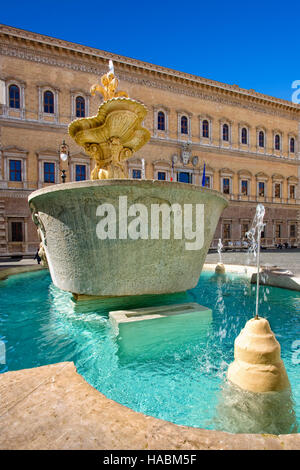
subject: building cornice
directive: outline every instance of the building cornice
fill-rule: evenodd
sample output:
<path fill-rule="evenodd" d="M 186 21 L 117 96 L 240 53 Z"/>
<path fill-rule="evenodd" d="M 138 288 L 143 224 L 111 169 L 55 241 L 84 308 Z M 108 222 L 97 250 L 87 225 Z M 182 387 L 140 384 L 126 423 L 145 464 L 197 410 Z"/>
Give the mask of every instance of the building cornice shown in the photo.
<path fill-rule="evenodd" d="M 237 100 L 240 107 L 242 100 L 251 103 L 253 107 L 257 106 L 263 108 L 275 109 L 291 119 L 300 119 L 300 106 L 289 101 L 273 97 L 250 90 L 243 89 L 235 85 L 231 85 L 160 66 L 90 47 L 43 35 L 5 25 L 0 25 L 0 35 L 7 40 L 1 43 L 0 53 L 25 59 L 57 66 L 71 68 L 85 72 L 99 74 L 103 72 L 103 67 L 110 58 L 117 64 L 117 72 L 120 79 L 122 71 L 130 73 L 124 79 L 129 80 L 134 74 L 152 77 L 152 85 L 157 86 L 164 79 L 169 83 L 166 89 L 170 89 L 169 85 L 171 80 L 181 86 L 185 92 L 186 87 L 191 88 L 195 91 L 204 91 L 208 94 L 218 95 Z M 63 51 L 66 57 L 59 56 Z M 30 48 L 34 45 L 34 51 Z"/>

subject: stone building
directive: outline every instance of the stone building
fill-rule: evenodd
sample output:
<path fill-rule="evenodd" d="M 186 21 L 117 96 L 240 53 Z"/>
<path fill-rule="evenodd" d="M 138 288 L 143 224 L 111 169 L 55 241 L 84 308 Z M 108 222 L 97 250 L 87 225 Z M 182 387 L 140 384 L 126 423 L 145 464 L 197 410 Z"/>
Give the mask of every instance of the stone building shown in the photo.
<path fill-rule="evenodd" d="M 205 163 L 205 186 L 226 193 L 231 203 L 223 214 L 215 234 L 214 245 L 221 236 L 225 245 L 239 245 L 249 228 L 258 202 L 262 202 L 266 207 L 264 243 L 267 247 L 282 242 L 300 246 L 300 106 L 291 102 L 271 97 L 249 90 L 184 73 L 103 51 L 3 25 L 0 32 L 0 255 L 34 253 L 38 245 L 35 227 L 31 220 L 27 200 L 29 194 L 37 188 L 61 182 L 62 169 L 66 171 L 66 182 L 89 178 L 91 167 L 90 158 L 67 135 L 67 125 L 76 118 L 96 114 L 100 100 L 99 96 L 91 97 L 90 88 L 108 68 L 108 60 L 112 59 L 120 84 L 119 88 L 128 92 L 130 97 L 142 101 L 149 109 L 144 125 L 151 131 L 151 140 L 128 163 L 130 177 L 140 178 L 144 158 L 147 178 L 174 180 L 201 185 Z M 65 163 L 59 157 L 59 149 L 64 139 L 69 149 L 69 157 Z"/>

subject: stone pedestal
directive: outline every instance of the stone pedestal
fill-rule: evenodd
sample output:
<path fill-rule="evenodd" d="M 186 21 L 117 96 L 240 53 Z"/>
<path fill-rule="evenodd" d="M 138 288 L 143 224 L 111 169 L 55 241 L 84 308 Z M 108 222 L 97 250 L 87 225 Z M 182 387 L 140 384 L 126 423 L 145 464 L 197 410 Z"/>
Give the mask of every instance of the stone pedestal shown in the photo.
<path fill-rule="evenodd" d="M 262 392 L 281 391 L 289 388 L 290 386 L 285 368 L 280 356 L 280 345 L 276 339 L 274 334 L 271 330 L 269 323 L 266 319 L 262 318 L 257 319 L 253 318 L 247 322 L 244 328 L 236 339 L 234 348 L 235 352 L 234 356 L 236 360 L 229 366 L 228 373 L 228 378 L 232 383 L 249 392 Z"/>

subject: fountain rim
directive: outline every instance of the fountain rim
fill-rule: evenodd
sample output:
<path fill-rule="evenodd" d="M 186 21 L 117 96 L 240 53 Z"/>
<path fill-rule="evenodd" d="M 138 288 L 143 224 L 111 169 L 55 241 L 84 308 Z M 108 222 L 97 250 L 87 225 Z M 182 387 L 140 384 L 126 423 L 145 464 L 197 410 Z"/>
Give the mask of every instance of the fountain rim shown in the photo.
<path fill-rule="evenodd" d="M 171 186 L 175 189 L 182 189 L 205 193 L 209 193 L 214 195 L 225 203 L 224 208 L 228 206 L 229 202 L 227 198 L 223 194 L 216 190 L 204 187 L 194 184 L 180 182 L 162 181 L 151 179 L 142 180 L 130 178 L 123 179 L 114 178 L 116 179 L 91 180 L 87 180 L 75 182 L 61 183 L 39 189 L 32 192 L 28 197 L 28 202 L 30 202 L 37 197 L 45 195 L 50 193 L 64 191 L 68 190 L 73 191 L 77 189 L 92 187 L 121 186 L 128 186 L 128 182 L 132 186 L 138 187 L 140 185 L 147 186 L 150 188 L 154 186 L 159 187 L 159 186 L 164 187 Z"/>

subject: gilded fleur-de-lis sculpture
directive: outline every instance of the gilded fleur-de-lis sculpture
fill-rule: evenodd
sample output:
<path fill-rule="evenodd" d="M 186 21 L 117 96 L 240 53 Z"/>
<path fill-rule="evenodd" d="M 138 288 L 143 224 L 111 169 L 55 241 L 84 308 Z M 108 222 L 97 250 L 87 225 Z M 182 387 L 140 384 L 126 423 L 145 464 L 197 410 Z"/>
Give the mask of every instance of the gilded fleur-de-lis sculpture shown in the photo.
<path fill-rule="evenodd" d="M 132 156 L 134 152 L 140 149 L 151 137 L 150 132 L 141 125 L 147 113 L 146 107 L 143 104 L 129 98 L 126 92 L 122 91 L 116 91 L 118 86 L 118 80 L 114 74 L 114 69 L 112 61 L 109 62 L 109 71 L 101 77 L 101 81 L 102 85 L 94 85 L 90 88 L 92 96 L 97 92 L 103 95 L 104 101 L 99 108 L 97 116 L 75 120 L 69 126 L 69 134 L 95 161 L 95 166 L 91 173 L 91 179 L 122 178 L 127 178 L 127 168 L 124 164 L 127 159 Z"/>
<path fill-rule="evenodd" d="M 92 97 L 98 92 L 103 95 L 104 101 L 108 100 L 115 97 L 127 97 L 128 99 L 128 94 L 124 91 L 116 91 L 118 87 L 119 82 L 117 78 L 115 77 L 114 72 L 114 67 L 111 59 L 109 62 L 109 72 L 103 75 L 100 80 L 102 84 L 102 86 L 98 84 L 93 85 L 90 90 Z"/>

